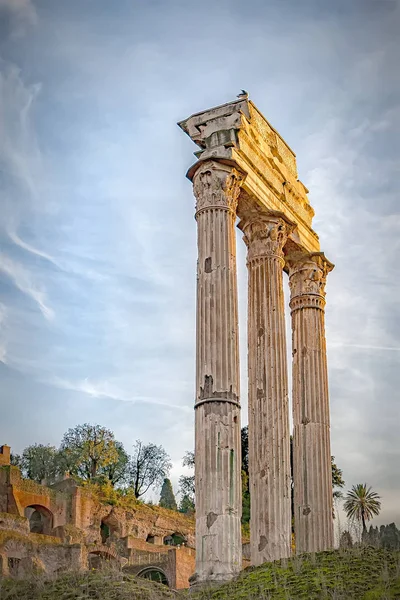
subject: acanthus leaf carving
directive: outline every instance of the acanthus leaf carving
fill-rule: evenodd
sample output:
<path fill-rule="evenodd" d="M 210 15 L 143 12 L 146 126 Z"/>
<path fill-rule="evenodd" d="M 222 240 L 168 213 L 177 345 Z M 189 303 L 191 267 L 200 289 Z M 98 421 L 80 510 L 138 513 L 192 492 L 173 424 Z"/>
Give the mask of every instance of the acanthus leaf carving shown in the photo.
<path fill-rule="evenodd" d="M 234 168 L 213 161 L 209 161 L 204 164 L 195 174 L 193 178 L 193 189 L 196 200 L 196 212 L 209 208 L 225 208 L 236 214 L 236 212 L 241 184 L 244 178 L 242 174 Z"/>
<path fill-rule="evenodd" d="M 245 217 L 239 225 L 244 234 L 243 238 L 248 248 L 248 262 L 259 257 L 276 257 L 283 261 L 283 249 L 288 237 L 294 226 L 278 216 L 266 214 L 255 214 L 246 219 Z"/>
<path fill-rule="evenodd" d="M 295 258 L 290 258 L 286 261 L 289 268 L 289 285 L 292 299 L 299 296 L 310 295 L 317 295 L 324 298 L 326 281 L 328 273 L 333 269 L 333 265 L 324 257 L 322 253 L 304 254 Z"/>

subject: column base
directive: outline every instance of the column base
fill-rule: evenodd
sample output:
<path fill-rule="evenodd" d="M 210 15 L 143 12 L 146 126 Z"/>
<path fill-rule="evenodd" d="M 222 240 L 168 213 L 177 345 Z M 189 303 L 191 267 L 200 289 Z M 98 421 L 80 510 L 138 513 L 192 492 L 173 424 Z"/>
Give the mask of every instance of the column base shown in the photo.
<path fill-rule="evenodd" d="M 195 593 L 202 590 L 213 589 L 230 582 L 238 576 L 240 572 L 236 572 L 231 574 L 213 574 L 208 576 L 207 579 L 200 578 L 200 577 L 196 572 L 189 578 L 190 588 L 190 593 Z"/>

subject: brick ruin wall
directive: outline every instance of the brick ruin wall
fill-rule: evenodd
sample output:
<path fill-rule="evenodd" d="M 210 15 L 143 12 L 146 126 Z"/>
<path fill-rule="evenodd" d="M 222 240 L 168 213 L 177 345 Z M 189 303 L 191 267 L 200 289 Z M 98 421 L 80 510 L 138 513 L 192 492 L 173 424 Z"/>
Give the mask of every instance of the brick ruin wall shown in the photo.
<path fill-rule="evenodd" d="M 137 574 L 151 566 L 165 573 L 169 586 L 176 589 L 188 587 L 190 575 L 194 572 L 195 555 L 194 550 L 194 521 L 182 514 L 155 506 L 149 506 L 138 502 L 129 509 L 102 503 L 91 490 L 79 486 L 70 478 L 49 487 L 22 478 L 19 469 L 9 464 L 9 452 L 0 447 L 0 576 L 23 577 L 32 572 L 43 572 L 51 574 L 73 569 L 82 570 L 98 565 L 98 559 L 113 561 L 121 567 Z"/>

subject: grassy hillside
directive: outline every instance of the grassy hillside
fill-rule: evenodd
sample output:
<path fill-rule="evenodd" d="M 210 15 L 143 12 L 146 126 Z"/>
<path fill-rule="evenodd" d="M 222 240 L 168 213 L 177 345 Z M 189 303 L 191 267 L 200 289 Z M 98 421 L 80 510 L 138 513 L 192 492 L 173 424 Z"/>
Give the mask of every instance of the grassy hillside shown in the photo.
<path fill-rule="evenodd" d="M 204 592 L 195 596 L 196 600 L 339 600 L 377 600 L 400 599 L 400 552 L 389 551 L 367 547 L 348 550 L 340 550 L 296 557 L 289 560 L 266 564 L 260 567 L 246 569 L 236 581 L 213 591 Z"/>
<path fill-rule="evenodd" d="M 49 580 L 42 577 L 31 578 L 24 581 L 0 580 L 0 600 L 7 600 L 145 600 L 169 600 L 177 598 L 177 594 L 160 584 L 111 571 L 107 571 L 66 574 L 60 576 L 55 580 Z"/>
<path fill-rule="evenodd" d="M 46 580 L 42 576 L 23 581 L 0 580 L 0 600 L 168 600 L 280 600 L 400 600 L 400 552 L 390 551 L 368 547 L 349 550 L 341 550 L 297 557 L 245 570 L 236 581 L 224 586 L 196 593 L 182 592 L 174 592 L 158 584 L 111 571 L 91 572 L 83 574 L 65 574 L 54 580 Z"/>

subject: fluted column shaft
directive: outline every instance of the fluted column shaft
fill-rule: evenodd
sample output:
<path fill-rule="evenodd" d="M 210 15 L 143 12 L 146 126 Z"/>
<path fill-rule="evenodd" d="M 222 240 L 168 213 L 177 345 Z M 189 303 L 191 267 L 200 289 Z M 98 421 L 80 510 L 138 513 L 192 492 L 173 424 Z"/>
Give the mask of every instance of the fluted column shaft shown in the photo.
<path fill-rule="evenodd" d="M 255 565 L 289 556 L 291 551 L 290 476 L 290 439 L 288 405 L 288 390 L 283 286 L 283 246 L 292 227 L 281 218 L 271 215 L 250 214 L 239 223 L 248 249 L 247 263 L 248 269 L 248 338 L 249 418 L 248 432 L 249 438 L 249 475 L 251 506 L 250 533 L 251 561 Z"/>
<path fill-rule="evenodd" d="M 242 558 L 241 547 L 241 441 L 240 434 L 238 314 L 235 223 L 237 202 L 241 177 L 237 171 L 218 162 L 208 161 L 198 169 L 193 179 L 195 196 L 197 200 L 196 215 L 198 230 L 197 325 L 195 440 L 196 539 L 196 572 L 191 584 L 229 580 L 240 571 Z"/>
<path fill-rule="evenodd" d="M 294 423 L 293 448 L 295 535 L 297 553 L 322 551 L 333 547 L 332 483 L 328 383 L 324 314 L 326 274 L 334 267 L 324 257 L 322 253 L 313 253 L 288 261 L 291 293 L 292 339 L 293 366 L 292 370 L 293 384 L 293 419 Z"/>

